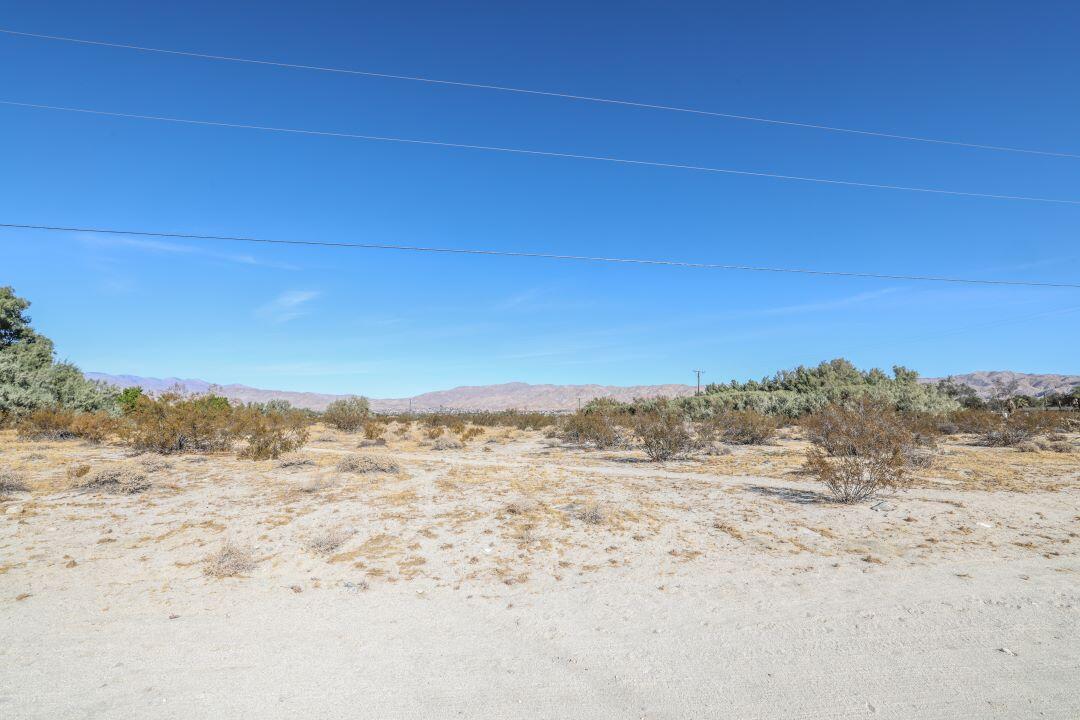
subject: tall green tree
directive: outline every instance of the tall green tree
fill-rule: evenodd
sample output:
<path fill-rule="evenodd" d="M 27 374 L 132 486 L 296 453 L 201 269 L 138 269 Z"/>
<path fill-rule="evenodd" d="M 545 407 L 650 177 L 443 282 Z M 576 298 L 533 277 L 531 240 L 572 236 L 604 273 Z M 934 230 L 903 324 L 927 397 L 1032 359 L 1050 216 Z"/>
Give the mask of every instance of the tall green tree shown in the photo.
<path fill-rule="evenodd" d="M 50 339 L 34 331 L 26 312 L 31 302 L 16 295 L 12 287 L 0 287 L 0 418 L 21 415 L 39 408 L 51 407 L 90 411 L 115 409 L 116 392 L 108 386 L 88 380 L 76 366 L 69 362 L 56 362 L 54 344 Z"/>

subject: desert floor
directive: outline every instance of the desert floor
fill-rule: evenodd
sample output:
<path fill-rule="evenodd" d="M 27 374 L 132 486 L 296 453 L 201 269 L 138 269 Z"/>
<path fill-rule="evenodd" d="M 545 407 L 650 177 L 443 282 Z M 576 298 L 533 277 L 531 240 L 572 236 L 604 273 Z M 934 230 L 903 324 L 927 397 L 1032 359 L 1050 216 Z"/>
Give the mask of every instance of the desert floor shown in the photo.
<path fill-rule="evenodd" d="M 1080 718 L 1080 454 L 1027 453 L 947 441 L 913 488 L 878 502 L 847 506 L 830 503 L 800 470 L 805 444 L 792 434 L 767 447 L 733 448 L 730 454 L 657 464 L 635 451 L 591 451 L 561 447 L 536 432 L 491 430 L 462 449 L 435 451 L 413 434 L 377 447 L 320 427 L 292 463 L 242 461 L 229 456 L 130 457 L 123 447 L 76 442 L 28 442 L 0 432 L 0 466 L 18 472 L 31 487 L 0 499 L 0 718 L 905 718 Z M 145 492 L 127 495 L 72 487 L 83 465 L 92 473 L 116 465 L 143 472 L 152 484 Z M 209 577 L 206 561 L 227 543 L 250 552 L 255 564 L 236 577 Z M 337 467 L 347 455 L 394 460 L 391 472 L 348 472 Z"/>

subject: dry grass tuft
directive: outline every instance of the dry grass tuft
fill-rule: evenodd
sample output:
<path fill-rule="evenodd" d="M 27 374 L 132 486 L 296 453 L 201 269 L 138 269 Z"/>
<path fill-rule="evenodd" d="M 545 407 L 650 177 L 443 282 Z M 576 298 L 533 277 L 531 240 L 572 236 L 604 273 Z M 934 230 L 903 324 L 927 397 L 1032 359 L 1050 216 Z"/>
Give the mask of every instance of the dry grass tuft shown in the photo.
<path fill-rule="evenodd" d="M 302 456 L 290 456 L 282 459 L 275 464 L 278 469 L 286 469 L 296 467 L 302 467 L 313 466 L 316 464 L 314 460 L 308 457 Z"/>
<path fill-rule="evenodd" d="M 0 493 L 7 492 L 22 492 L 29 491 L 29 487 L 21 475 L 12 470 L 4 469 L 0 469 Z"/>
<path fill-rule="evenodd" d="M 512 501 L 505 506 L 504 510 L 507 514 L 514 515 L 524 515 L 536 509 L 537 505 L 534 501 L 526 499 Z"/>
<path fill-rule="evenodd" d="M 297 485 L 297 487 L 301 492 L 310 493 L 317 492 L 328 488 L 332 484 L 327 478 L 319 477 L 310 477 L 302 479 Z"/>
<path fill-rule="evenodd" d="M 340 460 L 336 467 L 338 471 L 358 474 L 377 473 L 393 473 L 399 471 L 399 465 L 395 460 L 382 456 L 371 456 L 349 455 Z"/>
<path fill-rule="evenodd" d="M 87 489 L 97 489 L 119 494 L 135 494 L 147 490 L 152 484 L 141 469 L 124 465 L 114 465 L 97 471 L 80 479 L 75 483 L 76 487 Z"/>
<path fill-rule="evenodd" d="M 354 532 L 349 530 L 339 529 L 331 529 L 311 535 L 307 539 L 304 546 L 310 552 L 320 555 L 328 555 L 336 551 L 353 536 Z"/>
<path fill-rule="evenodd" d="M 252 553 L 249 549 L 230 542 L 225 542 L 219 551 L 205 558 L 203 571 L 206 576 L 215 578 L 234 577 L 251 571 L 256 564 Z"/>

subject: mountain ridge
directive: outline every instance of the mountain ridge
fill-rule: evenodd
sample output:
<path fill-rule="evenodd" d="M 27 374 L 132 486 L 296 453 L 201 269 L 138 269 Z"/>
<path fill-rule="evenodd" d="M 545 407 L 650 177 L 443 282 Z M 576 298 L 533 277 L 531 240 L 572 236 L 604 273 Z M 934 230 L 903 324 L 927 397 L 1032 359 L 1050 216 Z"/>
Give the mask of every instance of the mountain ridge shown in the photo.
<path fill-rule="evenodd" d="M 513 409 L 551 412 L 570 411 L 594 398 L 609 397 L 625 401 L 643 397 L 680 397 L 694 394 L 694 386 L 678 383 L 651 385 L 617 386 L 593 384 L 564 385 L 509 382 L 499 384 L 455 387 L 402 398 L 369 398 L 373 410 L 380 412 L 451 410 L 498 410 Z M 240 384 L 217 385 L 201 379 L 162 378 L 87 372 L 86 377 L 120 387 L 140 386 L 154 394 L 178 387 L 185 393 L 204 393 L 212 390 L 230 399 L 245 402 L 265 402 L 272 399 L 285 399 L 297 407 L 322 411 L 330 402 L 350 395 L 264 389 Z M 952 376 L 953 380 L 969 385 L 983 398 L 993 394 L 995 381 L 1007 383 L 1017 381 L 1017 393 L 1036 396 L 1069 390 L 1080 383 L 1080 375 L 1020 373 L 1011 371 L 978 371 Z M 933 383 L 943 378 L 920 378 L 920 382 Z"/>

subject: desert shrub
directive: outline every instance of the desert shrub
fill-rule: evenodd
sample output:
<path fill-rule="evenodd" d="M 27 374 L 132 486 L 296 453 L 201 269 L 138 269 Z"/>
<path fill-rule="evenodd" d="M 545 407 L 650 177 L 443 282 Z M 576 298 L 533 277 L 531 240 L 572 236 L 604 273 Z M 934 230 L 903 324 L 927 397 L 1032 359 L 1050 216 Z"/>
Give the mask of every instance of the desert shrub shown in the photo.
<path fill-rule="evenodd" d="M 346 455 L 336 466 L 337 471 L 360 474 L 375 473 L 393 473 L 399 470 L 399 464 L 391 458 L 380 456 L 356 455 Z"/>
<path fill-rule="evenodd" d="M 71 439 L 76 437 L 70 428 L 74 417 L 74 412 L 56 408 L 40 408 L 30 412 L 17 420 L 16 425 L 19 436 L 27 439 L 40 440 L 54 440 Z"/>
<path fill-rule="evenodd" d="M 232 420 L 234 435 L 246 443 L 238 454 L 240 458 L 256 460 L 275 459 L 286 453 L 299 449 L 308 440 L 309 432 L 306 416 L 293 410 L 267 410 L 263 411 L 248 408 L 235 410 Z"/>
<path fill-rule="evenodd" d="M 984 409 L 976 408 L 964 408 L 949 415 L 948 422 L 960 432 L 968 434 L 982 434 L 991 430 L 998 425 L 1002 417 L 999 413 Z"/>
<path fill-rule="evenodd" d="M 777 418 L 754 410 L 730 410 L 703 423 L 703 434 L 711 439 L 738 445 L 758 445 L 765 444 L 774 438 L 780 423 Z"/>
<path fill-rule="evenodd" d="M 599 504 L 593 503 L 589 503 L 577 509 L 574 513 L 575 518 L 587 524 L 594 525 L 598 525 L 603 523 L 605 519 L 605 513 Z"/>
<path fill-rule="evenodd" d="M 458 436 L 463 443 L 466 443 L 484 434 L 484 430 L 480 427 L 472 426 L 463 430 Z"/>
<path fill-rule="evenodd" d="M 829 405 L 803 424 L 813 445 L 807 456 L 806 468 L 824 483 L 836 501 L 847 503 L 863 501 L 883 490 L 894 490 L 906 486 L 910 451 L 915 445 L 911 432 L 889 406 L 863 398 L 845 405 Z"/>
<path fill-rule="evenodd" d="M 384 423 L 373 420 L 369 420 L 363 424 L 363 431 L 365 439 L 370 440 L 377 440 L 382 438 L 385 432 L 386 427 Z"/>
<path fill-rule="evenodd" d="M 144 472 L 139 468 L 123 465 L 114 465 L 94 472 L 85 474 L 74 483 L 76 487 L 86 489 L 98 489 L 121 494 L 134 494 L 145 491 L 151 484 Z"/>
<path fill-rule="evenodd" d="M 125 440 L 137 450 L 157 452 L 163 454 L 191 452 L 211 452 L 227 450 L 232 447 L 239 428 L 233 416 L 233 409 L 226 398 L 212 395 L 185 397 L 175 393 L 167 393 L 155 398 L 141 397 L 130 414 Z"/>
<path fill-rule="evenodd" d="M 250 549 L 227 541 L 222 546 L 220 550 L 204 559 L 203 573 L 209 577 L 220 578 L 237 576 L 251 571 L 255 565 L 253 554 Z"/>
<path fill-rule="evenodd" d="M 431 449 L 439 451 L 462 449 L 465 445 L 459 440 L 452 437 L 439 437 L 430 442 Z"/>
<path fill-rule="evenodd" d="M 649 458 L 655 461 L 661 461 L 686 456 L 697 448 L 698 442 L 687 421 L 680 413 L 670 412 L 644 413 L 635 416 L 634 432 Z"/>
<path fill-rule="evenodd" d="M 342 529 L 331 529 L 316 533 L 308 537 L 305 543 L 305 548 L 310 552 L 320 555 L 327 555 L 336 551 L 354 535 L 353 531 Z"/>
<path fill-rule="evenodd" d="M 4 468 L 0 470 L 0 493 L 9 492 L 21 492 L 28 491 L 29 487 L 21 474 L 9 469 Z"/>
<path fill-rule="evenodd" d="M 68 409 L 50 408 L 39 408 L 20 418 L 17 422 L 19 436 L 30 439 L 50 439 L 55 440 L 79 438 L 94 443 L 103 442 L 110 436 L 119 430 L 118 420 L 104 412 L 76 412 Z"/>
<path fill-rule="evenodd" d="M 626 444 L 616 414 L 607 407 L 600 406 L 595 408 L 586 407 L 565 418 L 559 432 L 559 438 L 567 442 L 578 445 L 591 445 L 598 449 L 608 449 Z"/>
<path fill-rule="evenodd" d="M 963 423 L 964 430 L 977 435 L 981 443 L 988 446 L 1005 447 L 1015 446 L 1028 441 L 1041 434 L 1050 433 L 1062 427 L 1064 419 L 1062 413 L 1042 411 L 1015 411 L 1007 414 L 989 411 L 967 410 L 957 414 L 957 424 Z"/>
<path fill-rule="evenodd" d="M 424 435 L 428 440 L 433 440 L 440 437 L 444 434 L 445 430 L 442 425 L 428 425 L 424 431 Z"/>
<path fill-rule="evenodd" d="M 142 388 L 138 386 L 124 388 L 119 394 L 117 398 L 117 403 L 122 413 L 129 414 L 134 410 L 139 400 L 144 394 Z"/>
<path fill-rule="evenodd" d="M 370 417 L 370 407 L 367 399 L 359 396 L 353 396 L 331 402 L 322 415 L 323 422 L 336 429 L 346 432 L 354 432 L 361 428 Z"/>

